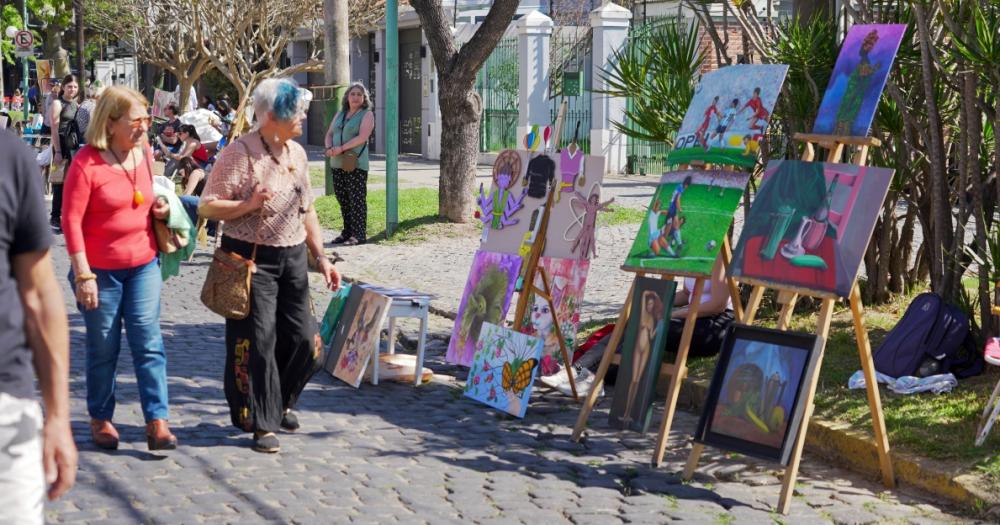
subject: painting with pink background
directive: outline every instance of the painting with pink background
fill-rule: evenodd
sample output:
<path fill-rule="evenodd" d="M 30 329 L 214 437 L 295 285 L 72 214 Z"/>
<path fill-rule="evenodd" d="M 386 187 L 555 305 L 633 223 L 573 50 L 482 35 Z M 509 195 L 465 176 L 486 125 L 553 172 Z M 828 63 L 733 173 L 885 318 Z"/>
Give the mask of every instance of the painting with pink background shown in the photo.
<path fill-rule="evenodd" d="M 550 279 L 556 311 L 552 313 L 546 299 L 534 294 L 528 299 L 529 314 L 518 328 L 520 332 L 542 338 L 543 348 L 540 374 L 545 375 L 552 375 L 560 370 L 563 362 L 554 323 L 558 323 L 566 342 L 568 352 L 572 355 L 579 323 L 579 309 L 583 299 L 585 286 L 590 264 L 588 260 L 543 257 L 539 258 L 539 267 L 546 271 Z M 536 285 L 542 289 L 541 274 L 536 274 Z"/>

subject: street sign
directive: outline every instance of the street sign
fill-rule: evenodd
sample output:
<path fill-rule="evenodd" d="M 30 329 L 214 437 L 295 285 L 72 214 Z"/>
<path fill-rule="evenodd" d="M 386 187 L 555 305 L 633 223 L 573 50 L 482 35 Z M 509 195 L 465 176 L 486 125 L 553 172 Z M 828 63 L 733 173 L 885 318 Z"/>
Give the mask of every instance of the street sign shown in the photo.
<path fill-rule="evenodd" d="M 17 32 L 14 37 L 14 43 L 17 48 L 25 48 L 30 50 L 33 45 L 33 38 L 32 34 L 28 31 L 22 31 Z"/>
<path fill-rule="evenodd" d="M 581 75 L 579 71 L 564 71 L 562 81 L 562 96 L 579 96 L 581 88 Z"/>

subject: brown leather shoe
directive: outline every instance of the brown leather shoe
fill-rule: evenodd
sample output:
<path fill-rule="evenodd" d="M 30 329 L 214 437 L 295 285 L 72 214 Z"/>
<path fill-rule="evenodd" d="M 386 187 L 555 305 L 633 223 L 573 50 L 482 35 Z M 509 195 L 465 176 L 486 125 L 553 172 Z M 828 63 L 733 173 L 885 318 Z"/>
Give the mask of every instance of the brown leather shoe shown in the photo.
<path fill-rule="evenodd" d="M 172 450 L 177 448 L 177 439 L 169 430 L 166 420 L 160 419 L 156 419 L 146 425 L 146 431 L 148 450 Z"/>
<path fill-rule="evenodd" d="M 110 420 L 91 419 L 90 424 L 92 438 L 96 446 L 103 449 L 112 450 L 116 450 L 119 445 L 119 434 L 112 424 Z"/>

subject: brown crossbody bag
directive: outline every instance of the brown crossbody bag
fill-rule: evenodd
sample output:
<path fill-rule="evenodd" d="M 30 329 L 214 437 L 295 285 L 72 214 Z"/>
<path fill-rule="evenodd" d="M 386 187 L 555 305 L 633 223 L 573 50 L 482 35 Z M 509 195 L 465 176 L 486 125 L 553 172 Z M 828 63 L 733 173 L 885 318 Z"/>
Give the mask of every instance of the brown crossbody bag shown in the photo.
<path fill-rule="evenodd" d="M 201 300 L 211 311 L 220 315 L 227 319 L 240 320 L 244 319 L 249 315 L 251 306 L 251 279 L 256 270 L 255 260 L 263 216 L 263 209 L 260 214 L 260 222 L 250 258 L 246 259 L 238 254 L 227 251 L 220 247 L 215 249 L 201 293 Z M 248 146 L 241 142 L 247 154 L 252 178 L 254 178 L 253 163 Z"/>

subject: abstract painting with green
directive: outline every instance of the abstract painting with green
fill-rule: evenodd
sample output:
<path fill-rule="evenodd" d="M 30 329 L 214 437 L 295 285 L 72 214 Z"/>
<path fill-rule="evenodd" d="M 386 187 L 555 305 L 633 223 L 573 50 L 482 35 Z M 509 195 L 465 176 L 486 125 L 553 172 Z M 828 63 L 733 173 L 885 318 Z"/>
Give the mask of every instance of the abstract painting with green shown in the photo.
<path fill-rule="evenodd" d="M 710 274 L 736 210 L 740 203 L 749 177 L 749 173 L 715 170 L 691 170 L 666 173 L 662 176 L 624 264 L 625 269 L 640 271 L 656 270 L 677 275 L 701 276 Z"/>
<path fill-rule="evenodd" d="M 699 83 L 677 134 L 673 150 L 668 154 L 668 161 L 673 164 L 707 163 L 748 167 L 754 167 L 759 156 L 760 144 L 765 137 L 772 111 L 779 95 L 789 66 L 780 64 L 750 65 L 743 64 L 724 67 L 704 75 Z"/>

